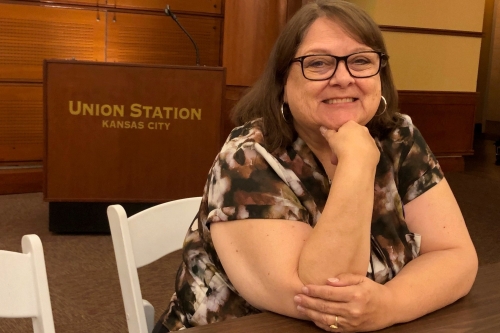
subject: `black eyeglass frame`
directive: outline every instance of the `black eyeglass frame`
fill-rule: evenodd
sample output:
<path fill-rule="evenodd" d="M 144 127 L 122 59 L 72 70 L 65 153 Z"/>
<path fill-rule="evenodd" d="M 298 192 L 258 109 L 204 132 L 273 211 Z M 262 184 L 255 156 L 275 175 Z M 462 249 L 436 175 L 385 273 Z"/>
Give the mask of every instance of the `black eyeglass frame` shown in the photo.
<path fill-rule="evenodd" d="M 381 68 L 386 66 L 388 61 L 389 57 L 388 55 L 382 52 L 378 51 L 361 51 L 357 52 L 344 56 L 337 56 L 329 54 L 313 54 L 297 57 L 292 59 L 291 63 L 296 62 L 300 62 L 303 76 L 308 80 L 313 81 L 321 81 L 330 80 L 335 74 L 338 68 L 339 62 L 343 61 L 347 70 L 351 77 L 356 78 L 367 78 L 372 77 L 380 73 Z M 333 57 L 336 61 L 336 66 L 333 72 L 329 77 L 322 79 L 311 79 L 306 76 L 304 71 L 303 60 L 307 58 L 312 56 L 329 56 Z M 367 76 L 356 76 L 352 74 L 347 63 L 347 58 L 353 55 L 360 54 L 363 53 L 375 53 L 379 55 L 379 66 L 377 71 L 375 74 Z"/>

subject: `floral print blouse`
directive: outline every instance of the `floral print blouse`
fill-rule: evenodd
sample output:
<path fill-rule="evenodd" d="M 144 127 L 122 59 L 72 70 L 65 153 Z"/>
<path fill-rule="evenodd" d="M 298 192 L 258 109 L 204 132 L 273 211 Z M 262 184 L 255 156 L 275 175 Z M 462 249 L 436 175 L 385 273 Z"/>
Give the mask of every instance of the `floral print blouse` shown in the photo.
<path fill-rule="evenodd" d="M 186 236 L 183 251 L 183 261 L 177 273 L 176 287 L 168 308 L 157 323 L 157 327 L 173 331 L 260 312 L 239 295 L 225 273 L 211 239 L 210 223 L 247 219 L 283 219 L 302 222 L 314 227 L 320 216 L 329 194 L 329 181 L 323 168 L 304 141 L 300 137 L 290 146 L 269 153 L 264 147 L 261 120 L 257 119 L 233 130 L 216 158 L 208 176 L 199 212 Z M 375 176 L 375 193 L 371 232 L 371 258 L 367 273 L 368 277 L 380 283 L 388 282 L 410 261 L 420 254 L 420 235 L 409 232 L 405 222 L 403 206 L 438 183 L 444 177 L 439 164 L 416 127 L 412 123 L 409 116 L 401 115 L 404 122 L 384 139 L 375 141 L 381 153 Z"/>

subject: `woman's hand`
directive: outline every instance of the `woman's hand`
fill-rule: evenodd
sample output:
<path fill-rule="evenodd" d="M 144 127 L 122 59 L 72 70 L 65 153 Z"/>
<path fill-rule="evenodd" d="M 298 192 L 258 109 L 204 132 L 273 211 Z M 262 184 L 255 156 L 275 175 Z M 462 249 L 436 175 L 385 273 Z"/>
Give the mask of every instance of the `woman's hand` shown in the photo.
<path fill-rule="evenodd" d="M 294 297 L 298 311 L 306 315 L 319 327 L 327 331 L 336 332 L 360 332 L 376 330 L 392 325 L 390 305 L 392 296 L 390 290 L 386 287 L 369 279 L 364 276 L 351 274 L 340 274 L 337 279 L 329 279 L 326 285 L 308 285 L 303 288 L 303 293 Z M 338 329 L 331 328 L 330 324 L 338 324 Z"/>
<path fill-rule="evenodd" d="M 355 159 L 355 161 L 363 160 L 363 164 L 367 163 L 372 166 L 376 166 L 380 157 L 380 153 L 376 145 L 367 128 L 353 121 L 349 121 L 338 129 L 338 131 L 328 129 L 322 126 L 319 130 L 328 143 L 332 151 L 331 163 L 336 165 L 340 161 L 346 159 Z"/>

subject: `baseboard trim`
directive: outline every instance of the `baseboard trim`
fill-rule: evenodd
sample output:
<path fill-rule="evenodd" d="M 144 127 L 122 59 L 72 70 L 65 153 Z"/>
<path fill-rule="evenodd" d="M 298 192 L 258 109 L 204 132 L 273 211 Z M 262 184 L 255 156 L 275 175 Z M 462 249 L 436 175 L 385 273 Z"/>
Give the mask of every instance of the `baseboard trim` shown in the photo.
<path fill-rule="evenodd" d="M 436 156 L 443 172 L 460 172 L 465 170 L 465 161 L 463 157 L 464 156 Z"/>
<path fill-rule="evenodd" d="M 43 188 L 43 172 L 42 168 L 30 168 L 28 169 L 4 169 L 0 170 L 0 195 L 9 194 L 31 193 L 38 192 L 42 192 Z"/>

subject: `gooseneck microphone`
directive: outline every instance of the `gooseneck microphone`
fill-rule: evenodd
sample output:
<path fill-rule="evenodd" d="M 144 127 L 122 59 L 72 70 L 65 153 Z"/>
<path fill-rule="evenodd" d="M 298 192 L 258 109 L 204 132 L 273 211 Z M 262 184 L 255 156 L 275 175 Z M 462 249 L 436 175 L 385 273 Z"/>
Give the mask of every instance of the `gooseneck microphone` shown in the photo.
<path fill-rule="evenodd" d="M 193 39 L 190 35 L 178 21 L 176 16 L 170 9 L 169 5 L 167 5 L 164 11 L 166 15 L 171 17 L 177 24 L 187 36 L 188 36 L 192 43 L 195 49 L 196 55 L 196 65 L 198 66 L 200 65 L 199 58 L 199 51 L 197 45 Z"/>

